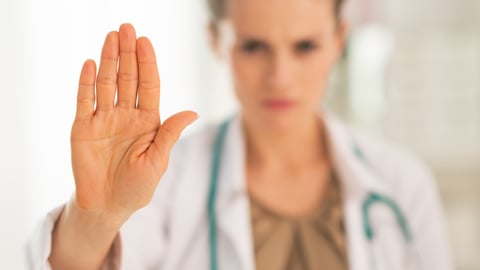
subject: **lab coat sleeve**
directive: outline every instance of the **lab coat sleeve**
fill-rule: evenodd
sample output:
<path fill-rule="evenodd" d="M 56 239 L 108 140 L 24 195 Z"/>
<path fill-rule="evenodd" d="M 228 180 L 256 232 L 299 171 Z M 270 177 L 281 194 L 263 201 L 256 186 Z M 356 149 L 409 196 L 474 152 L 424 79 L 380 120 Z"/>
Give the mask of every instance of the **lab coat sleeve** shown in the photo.
<path fill-rule="evenodd" d="M 63 210 L 65 206 L 61 206 L 51 211 L 41 222 L 35 231 L 27 244 L 26 251 L 26 257 L 28 268 L 30 270 L 50 270 L 52 269 L 48 261 L 51 252 L 52 240 L 52 234 L 55 224 Z M 120 236 L 118 234 L 113 243 L 108 256 L 102 269 L 105 270 L 120 270 L 121 248 Z"/>
<path fill-rule="evenodd" d="M 102 269 L 104 270 L 139 269 L 161 269 L 167 244 L 167 238 L 165 226 L 165 216 L 167 205 L 165 193 L 167 192 L 166 183 L 174 181 L 162 181 L 167 179 L 162 179 L 157 194 L 151 203 L 146 207 L 137 211 L 130 218 L 121 228 L 113 243 Z M 61 206 L 51 211 L 41 222 L 27 243 L 27 264 L 29 270 L 50 270 L 52 269 L 48 261 L 51 251 L 52 241 L 52 234 L 55 224 L 65 206 Z"/>
<path fill-rule="evenodd" d="M 144 208 L 139 210 L 132 215 L 121 228 L 119 233 L 113 242 L 112 247 L 106 260 L 103 269 L 108 270 L 143 269 L 162 269 L 168 247 L 168 232 L 167 221 L 169 217 L 168 209 L 170 208 L 170 197 L 173 193 L 177 173 L 181 168 L 184 147 L 178 146 L 182 143 L 178 143 L 172 151 L 168 169 L 162 178 L 150 203 Z M 43 220 L 27 244 L 27 262 L 30 270 L 50 270 L 51 268 L 48 262 L 51 250 L 52 233 L 55 223 L 63 210 L 63 206 L 50 212 Z"/>

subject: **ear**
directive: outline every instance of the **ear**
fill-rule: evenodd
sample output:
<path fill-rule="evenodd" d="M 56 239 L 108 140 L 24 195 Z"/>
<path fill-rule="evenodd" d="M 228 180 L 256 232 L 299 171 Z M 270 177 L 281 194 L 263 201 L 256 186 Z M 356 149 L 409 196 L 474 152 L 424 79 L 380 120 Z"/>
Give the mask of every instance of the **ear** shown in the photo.
<path fill-rule="evenodd" d="M 220 41 L 218 25 L 215 24 L 215 22 L 211 21 L 208 24 L 207 28 L 209 39 L 210 47 L 214 53 L 218 58 L 222 58 L 222 55 L 220 47 Z"/>

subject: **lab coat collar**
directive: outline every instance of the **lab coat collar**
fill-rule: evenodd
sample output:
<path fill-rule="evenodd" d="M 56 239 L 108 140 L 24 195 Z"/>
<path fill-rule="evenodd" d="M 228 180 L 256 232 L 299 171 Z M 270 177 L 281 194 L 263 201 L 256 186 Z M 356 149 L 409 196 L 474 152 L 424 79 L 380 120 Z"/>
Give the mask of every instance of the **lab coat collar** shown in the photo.
<path fill-rule="evenodd" d="M 340 179 L 343 191 L 346 197 L 363 200 L 368 192 L 375 192 L 388 195 L 391 193 L 379 178 L 375 174 L 361 146 L 353 134 L 337 117 L 328 112 L 321 112 L 319 115 L 323 122 L 326 130 L 329 153 L 333 161 L 334 168 Z M 237 115 L 231 120 L 224 144 L 222 155 L 222 166 L 220 177 L 220 188 L 219 197 L 223 197 L 228 198 L 227 201 L 239 194 L 244 194 L 246 191 L 245 180 L 246 156 L 246 147 L 241 117 Z"/>
<path fill-rule="evenodd" d="M 324 112 L 324 120 L 329 148 L 334 167 L 340 181 L 344 198 L 343 202 L 344 204 L 345 227 L 348 237 L 348 248 L 350 269 L 361 270 L 372 269 L 371 253 L 369 253 L 370 247 L 363 228 L 364 224 L 362 213 L 362 205 L 369 192 L 374 192 L 386 195 L 388 190 L 374 172 L 372 165 L 367 158 L 362 146 L 352 132 L 334 116 Z"/>
<path fill-rule="evenodd" d="M 219 238 L 223 236 L 231 243 L 230 247 L 234 249 L 233 252 L 238 257 L 239 269 L 246 270 L 255 270 L 254 261 L 252 234 L 250 220 L 250 212 L 247 192 L 245 182 L 246 177 L 245 172 L 246 165 L 244 133 L 242 129 L 241 118 L 237 116 L 231 120 L 229 125 L 223 146 L 222 153 L 219 175 L 219 189 L 216 208 L 217 206 L 218 230 Z M 231 267 L 233 258 L 228 258 L 225 256 L 219 256 L 219 260 L 220 269 L 232 269 Z M 226 250 L 219 245 L 219 252 Z"/>
<path fill-rule="evenodd" d="M 382 183 L 375 175 L 366 160 L 361 148 L 350 131 L 334 116 L 323 111 L 319 116 L 324 122 L 330 154 L 333 160 L 334 168 L 340 181 L 344 193 L 345 203 L 347 233 L 349 234 L 349 252 L 351 257 L 352 269 L 369 269 L 369 263 L 365 239 L 362 230 L 362 220 L 360 212 L 361 204 L 369 192 L 376 192 L 388 195 L 388 191 Z M 231 121 L 223 146 L 221 170 L 219 177 L 219 190 L 217 203 L 218 219 L 218 232 L 230 242 L 238 258 L 240 265 L 239 269 L 254 270 L 254 260 L 251 225 L 250 220 L 250 209 L 245 179 L 246 157 L 246 149 L 241 117 L 236 115 Z M 219 252 L 223 251 L 221 246 Z"/>
<path fill-rule="evenodd" d="M 378 178 L 372 165 L 368 159 L 362 146 L 355 136 L 353 131 L 349 130 L 337 117 L 332 114 L 324 111 L 321 115 L 325 125 L 328 145 L 331 157 L 333 161 L 335 171 L 339 176 L 345 196 L 352 199 L 363 201 L 369 192 L 375 192 L 381 194 L 390 195 L 390 192 L 383 182 Z"/>

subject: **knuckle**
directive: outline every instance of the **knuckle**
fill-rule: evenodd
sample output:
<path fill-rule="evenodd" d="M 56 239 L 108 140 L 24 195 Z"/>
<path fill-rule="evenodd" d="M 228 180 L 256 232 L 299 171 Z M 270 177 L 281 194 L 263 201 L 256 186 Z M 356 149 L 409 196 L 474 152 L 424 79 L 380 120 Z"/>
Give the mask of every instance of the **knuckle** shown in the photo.
<path fill-rule="evenodd" d="M 178 134 L 172 130 L 169 126 L 164 126 L 166 125 L 162 126 L 162 132 L 164 132 L 164 136 L 165 136 L 167 140 L 175 142 L 179 139 L 179 134 Z"/>
<path fill-rule="evenodd" d="M 139 88 L 143 90 L 155 90 L 160 88 L 160 85 L 158 81 L 150 80 L 141 80 L 139 83 Z"/>
<path fill-rule="evenodd" d="M 94 102 L 93 101 L 93 100 L 89 98 L 77 98 L 77 102 L 79 105 L 86 104 L 84 105 L 89 105 Z"/>
<path fill-rule="evenodd" d="M 101 76 L 97 78 L 96 84 L 102 86 L 111 86 L 116 84 L 116 78 L 113 76 Z"/>
<path fill-rule="evenodd" d="M 130 82 L 134 82 L 138 81 L 138 77 L 136 73 L 132 72 L 119 72 L 118 75 L 118 79 L 119 81 Z"/>
<path fill-rule="evenodd" d="M 92 81 L 88 80 L 84 80 L 79 82 L 79 87 L 88 88 L 89 88 L 93 87 L 94 83 Z"/>
<path fill-rule="evenodd" d="M 118 60 L 118 56 L 117 55 L 113 53 L 114 54 L 107 54 L 103 53 L 101 57 L 101 65 L 104 64 L 112 64 L 110 65 L 116 64 L 117 60 Z"/>
<path fill-rule="evenodd" d="M 97 105 L 96 110 L 101 112 L 104 111 L 108 111 L 112 110 L 114 106 L 113 103 L 111 103 L 99 102 Z"/>

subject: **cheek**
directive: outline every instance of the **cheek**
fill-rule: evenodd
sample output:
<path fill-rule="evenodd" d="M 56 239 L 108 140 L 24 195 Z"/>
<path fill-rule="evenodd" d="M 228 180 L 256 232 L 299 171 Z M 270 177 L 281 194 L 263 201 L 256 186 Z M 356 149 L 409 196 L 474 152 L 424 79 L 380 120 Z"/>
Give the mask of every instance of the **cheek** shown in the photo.
<path fill-rule="evenodd" d="M 335 59 L 330 52 L 323 52 L 313 56 L 310 59 L 304 63 L 302 71 L 300 72 L 299 87 L 306 91 L 305 98 L 305 102 L 309 104 L 308 107 L 317 107 L 323 100 L 330 78 L 332 70 L 335 65 Z"/>
<path fill-rule="evenodd" d="M 324 48 L 320 51 L 314 54 L 308 61 L 307 66 L 309 70 L 307 72 L 310 76 L 314 77 L 321 81 L 329 80 L 328 79 L 336 62 L 336 53 L 332 45 Z"/>
<path fill-rule="evenodd" d="M 260 88 L 261 84 L 261 77 L 263 73 L 262 68 L 262 62 L 258 59 L 253 58 L 255 57 L 250 57 L 243 55 L 240 53 L 232 52 L 230 60 L 230 65 L 231 71 L 233 76 L 232 77 L 236 94 L 241 100 L 245 96 L 250 96 L 254 95 L 260 91 L 255 91 Z"/>
<path fill-rule="evenodd" d="M 317 100 L 322 97 L 325 90 L 329 81 L 332 70 L 335 64 L 335 61 L 331 54 L 323 52 L 311 57 L 305 64 L 304 62 L 304 67 L 301 72 L 301 76 L 300 83 L 302 83 L 304 88 L 310 93 L 310 98 L 316 98 Z"/>

